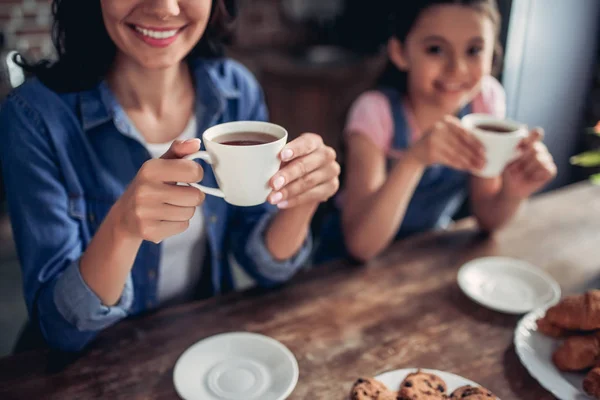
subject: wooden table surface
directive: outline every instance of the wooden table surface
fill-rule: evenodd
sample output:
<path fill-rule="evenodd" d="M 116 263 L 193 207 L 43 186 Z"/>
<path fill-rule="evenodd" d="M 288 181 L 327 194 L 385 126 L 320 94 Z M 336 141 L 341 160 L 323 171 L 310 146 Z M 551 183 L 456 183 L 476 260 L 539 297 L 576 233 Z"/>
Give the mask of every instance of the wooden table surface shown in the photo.
<path fill-rule="evenodd" d="M 492 238 L 479 235 L 472 220 L 461 221 L 452 231 L 421 236 L 394 245 L 383 255 L 366 266 L 353 266 L 342 261 L 302 273 L 285 287 L 270 291 L 253 290 L 171 308 L 120 323 L 102 334 L 86 353 L 63 365 L 64 357 L 47 351 L 32 352 L 0 359 L 0 399 L 118 399 L 178 399 L 172 381 L 174 364 L 183 351 L 198 340 L 222 332 L 247 331 L 265 334 L 282 342 L 296 355 L 300 369 L 299 381 L 290 399 L 345 399 L 354 380 L 362 376 L 372 376 L 388 370 L 411 367 L 433 368 L 458 374 L 484 385 L 503 399 L 554 399 L 527 372 L 521 364 L 512 345 L 513 331 L 519 317 L 497 313 L 475 304 L 462 293 L 456 283 L 457 270 L 465 261 L 484 256 L 511 256 L 527 261 L 545 270 L 560 283 L 564 293 L 578 292 L 596 284 L 600 273 L 600 187 L 579 184 L 535 198 L 524 208 L 518 219 Z"/>

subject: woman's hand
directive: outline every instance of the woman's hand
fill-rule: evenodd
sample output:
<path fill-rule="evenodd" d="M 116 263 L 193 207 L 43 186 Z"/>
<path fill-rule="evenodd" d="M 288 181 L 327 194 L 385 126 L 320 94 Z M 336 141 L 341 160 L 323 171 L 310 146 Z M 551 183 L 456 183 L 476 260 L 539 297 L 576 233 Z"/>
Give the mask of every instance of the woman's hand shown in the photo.
<path fill-rule="evenodd" d="M 282 168 L 273 177 L 270 182 L 273 192 L 268 196 L 268 201 L 283 209 L 291 208 L 305 204 L 316 204 L 326 201 L 336 193 L 339 187 L 340 166 L 336 160 L 336 151 L 325 145 L 320 135 L 310 133 L 306 133 L 287 144 L 280 154 L 280 158 L 283 162 Z"/>
<path fill-rule="evenodd" d="M 205 196 L 201 191 L 193 187 L 179 186 L 173 182 L 194 183 L 203 179 L 203 168 L 195 161 L 179 159 L 200 149 L 200 139 L 191 139 L 185 142 L 175 141 L 167 152 L 159 159 L 153 159 L 145 162 L 130 185 L 115 205 L 117 216 L 116 220 L 120 231 L 131 237 L 139 238 L 156 243 L 160 242 L 166 238 L 185 231 L 198 206 L 203 203 Z"/>

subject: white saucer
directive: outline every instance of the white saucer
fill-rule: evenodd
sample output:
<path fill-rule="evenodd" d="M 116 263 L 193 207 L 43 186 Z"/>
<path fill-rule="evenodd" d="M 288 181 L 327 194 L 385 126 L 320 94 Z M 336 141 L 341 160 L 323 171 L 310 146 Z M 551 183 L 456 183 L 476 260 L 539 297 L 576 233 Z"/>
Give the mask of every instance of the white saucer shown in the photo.
<path fill-rule="evenodd" d="M 482 386 L 475 382 L 454 374 L 447 372 L 431 369 L 420 369 L 422 372 L 436 375 L 446 383 L 448 393 L 451 393 L 458 388 L 464 386 L 468 385 L 477 387 Z M 391 390 L 395 391 L 399 390 L 401 384 L 408 374 L 415 372 L 417 372 L 418 368 L 409 368 L 405 369 L 401 369 L 385 372 L 374 378 L 383 383 Z"/>
<path fill-rule="evenodd" d="M 560 287 L 556 281 L 542 270 L 526 262 L 516 259 L 501 257 L 488 257 L 477 259 L 467 263 L 461 267 L 458 273 L 458 283 L 463 292 L 477 303 L 497 311 L 513 314 L 522 314 L 542 306 L 555 303 L 560 299 L 561 293 Z"/>
<path fill-rule="evenodd" d="M 284 400 L 291 394 L 298 380 L 299 372 L 297 361 L 289 349 L 279 342 L 269 337 L 252 333 L 236 332 L 218 335 L 201 340 L 186 350 L 179 358 L 174 369 L 174 386 L 180 397 L 187 400 Z"/>

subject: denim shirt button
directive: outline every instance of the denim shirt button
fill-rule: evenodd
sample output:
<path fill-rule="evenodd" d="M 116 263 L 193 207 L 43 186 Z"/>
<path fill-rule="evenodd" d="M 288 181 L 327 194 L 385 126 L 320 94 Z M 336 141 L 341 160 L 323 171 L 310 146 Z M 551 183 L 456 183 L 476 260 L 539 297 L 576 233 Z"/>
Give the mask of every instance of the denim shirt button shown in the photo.
<path fill-rule="evenodd" d="M 213 214 L 213 215 L 210 216 L 209 220 L 211 224 L 215 224 L 218 220 L 217 216 Z"/>
<path fill-rule="evenodd" d="M 149 299 L 146 303 L 146 307 L 147 309 L 151 309 L 153 306 L 153 302 L 150 300 Z"/>
<path fill-rule="evenodd" d="M 156 274 L 155 270 L 150 270 L 148 273 L 148 277 L 150 280 L 154 280 L 156 278 Z"/>

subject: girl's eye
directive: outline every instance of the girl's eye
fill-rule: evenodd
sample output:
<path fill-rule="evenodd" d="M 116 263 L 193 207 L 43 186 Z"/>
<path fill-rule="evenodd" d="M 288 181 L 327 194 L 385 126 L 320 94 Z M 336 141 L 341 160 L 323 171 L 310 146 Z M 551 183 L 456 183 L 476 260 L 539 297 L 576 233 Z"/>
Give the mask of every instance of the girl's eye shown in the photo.
<path fill-rule="evenodd" d="M 478 46 L 474 46 L 470 48 L 469 48 L 467 52 L 468 55 L 470 56 L 474 56 L 479 55 L 482 51 L 483 50 L 482 47 Z"/>
<path fill-rule="evenodd" d="M 429 54 L 441 54 L 442 52 L 442 47 L 438 45 L 431 45 L 426 48 L 426 53 Z"/>

